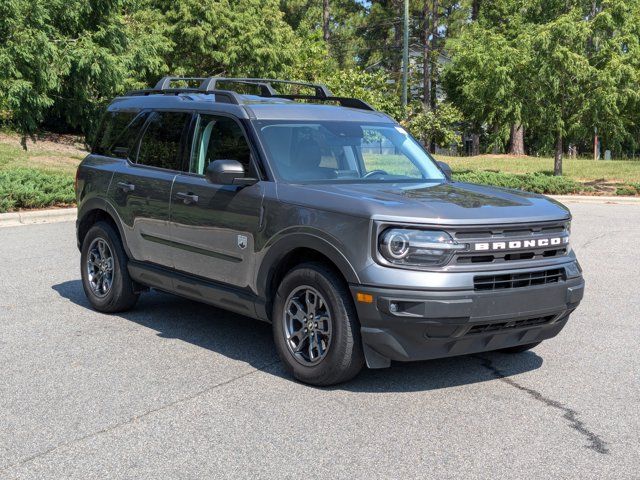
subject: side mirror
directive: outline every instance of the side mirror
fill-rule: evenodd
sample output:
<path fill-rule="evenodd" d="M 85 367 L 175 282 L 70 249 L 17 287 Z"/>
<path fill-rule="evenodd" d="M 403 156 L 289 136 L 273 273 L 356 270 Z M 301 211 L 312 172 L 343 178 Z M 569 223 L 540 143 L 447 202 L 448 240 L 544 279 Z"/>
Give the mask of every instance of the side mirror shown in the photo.
<path fill-rule="evenodd" d="M 438 161 L 437 163 L 440 168 L 443 172 L 444 173 L 447 180 L 451 180 L 452 176 L 452 172 L 451 168 L 448 164 L 444 162 Z"/>
<path fill-rule="evenodd" d="M 257 179 L 245 177 L 245 173 L 244 168 L 241 163 L 235 160 L 215 160 L 208 165 L 205 172 L 205 176 L 210 183 L 222 185 L 251 185 L 257 182 Z"/>

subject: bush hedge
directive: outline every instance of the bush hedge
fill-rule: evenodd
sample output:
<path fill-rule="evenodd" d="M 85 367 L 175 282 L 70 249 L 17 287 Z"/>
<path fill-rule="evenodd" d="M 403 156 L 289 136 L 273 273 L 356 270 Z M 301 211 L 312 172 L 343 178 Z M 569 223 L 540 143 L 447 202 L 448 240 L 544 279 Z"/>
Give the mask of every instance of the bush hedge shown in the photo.
<path fill-rule="evenodd" d="M 524 190 L 536 193 L 547 194 L 571 194 L 588 191 L 585 186 L 567 177 L 557 177 L 539 172 L 523 174 L 511 174 L 489 171 L 480 171 L 476 172 L 466 171 L 462 172 L 454 173 L 454 179 L 458 181 L 472 183 Z"/>
<path fill-rule="evenodd" d="M 22 209 L 72 205 L 75 201 L 73 178 L 68 175 L 47 172 L 25 168 L 20 168 L 0 171 L 0 213 Z"/>

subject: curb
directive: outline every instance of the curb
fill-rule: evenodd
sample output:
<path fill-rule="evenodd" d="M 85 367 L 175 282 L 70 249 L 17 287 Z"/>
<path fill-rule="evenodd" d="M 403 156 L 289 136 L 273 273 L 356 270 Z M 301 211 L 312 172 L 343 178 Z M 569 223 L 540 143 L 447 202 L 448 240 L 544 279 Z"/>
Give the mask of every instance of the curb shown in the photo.
<path fill-rule="evenodd" d="M 50 223 L 70 221 L 75 221 L 77 214 L 77 208 L 65 208 L 63 209 L 56 209 L 29 211 L 23 211 L 0 214 L 0 227 L 7 227 L 24 225 Z"/>
<path fill-rule="evenodd" d="M 635 205 L 640 205 L 640 197 L 610 196 L 593 196 L 571 195 L 546 195 L 549 197 L 561 202 L 585 203 L 596 204 L 612 204 Z"/>

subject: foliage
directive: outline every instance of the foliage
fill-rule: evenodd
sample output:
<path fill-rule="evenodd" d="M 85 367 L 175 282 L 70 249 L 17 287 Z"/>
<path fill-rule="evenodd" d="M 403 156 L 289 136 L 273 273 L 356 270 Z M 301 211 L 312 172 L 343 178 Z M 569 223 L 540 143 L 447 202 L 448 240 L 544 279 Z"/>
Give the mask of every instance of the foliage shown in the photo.
<path fill-rule="evenodd" d="M 27 132 L 32 132 L 43 122 L 45 112 L 55 102 L 50 94 L 60 86 L 60 61 L 61 53 L 59 47 L 51 41 L 54 31 L 50 24 L 51 18 L 48 10 L 42 2 L 33 3 L 20 0 L 6 0 L 0 3 L 0 115 L 21 130 Z"/>
<path fill-rule="evenodd" d="M 344 70 L 335 70 L 324 78 L 321 78 L 336 96 L 345 96 L 359 98 L 368 103 L 376 109 L 386 113 L 391 116 L 397 119 L 402 118 L 402 112 L 397 100 L 397 95 L 387 75 L 380 71 L 374 72 L 370 72 L 359 69 L 346 69 Z"/>
<path fill-rule="evenodd" d="M 173 73 L 194 76 L 213 75 L 232 76 L 276 77 L 281 75 L 293 61 L 298 45 L 292 29 L 284 20 L 277 0 L 182 0 L 178 2 L 157 1 L 157 7 L 164 15 L 168 35 L 173 45 L 172 49 L 168 54 L 169 70 Z"/>
<path fill-rule="evenodd" d="M 478 133 L 485 124 L 490 128 L 490 144 L 504 147 L 509 135 L 509 127 L 514 124 L 522 124 L 523 118 L 524 90 L 522 86 L 525 81 L 529 52 L 518 38 L 512 40 L 493 30 L 474 24 L 465 29 L 461 35 L 451 43 L 452 61 L 447 65 L 443 77 L 443 85 L 451 102 L 462 112 L 472 131 Z"/>
<path fill-rule="evenodd" d="M 632 183 L 624 184 L 616 188 L 616 195 L 635 196 L 640 194 L 640 182 L 636 183 Z"/>
<path fill-rule="evenodd" d="M 402 123 L 410 132 L 415 137 L 421 140 L 426 144 L 432 141 L 441 147 L 449 147 L 458 143 L 460 136 L 457 129 L 462 119 L 462 114 L 457 108 L 446 102 L 440 103 L 435 110 L 426 110 L 421 102 L 416 102 L 411 105 L 406 119 Z"/>
<path fill-rule="evenodd" d="M 463 172 L 454 174 L 454 179 L 458 181 L 496 186 L 506 188 L 523 190 L 543 194 L 570 194 L 579 192 L 584 189 L 580 184 L 569 178 L 565 177 L 556 177 L 541 173 L 517 174 L 508 174 L 497 172 L 485 172 Z"/>
<path fill-rule="evenodd" d="M 55 173 L 49 173 L 32 169 L 20 168 L 0 171 L 0 213 L 25 208 L 41 208 L 53 206 L 72 205 L 75 201 L 75 195 L 73 189 L 73 176 Z"/>
<path fill-rule="evenodd" d="M 148 77 L 156 76 L 165 67 L 162 56 L 170 45 L 163 41 L 153 23 L 148 21 L 153 15 L 143 12 L 128 14 L 123 1 L 109 1 L 86 2 L 79 0 L 54 0 L 34 3 L 26 0 L 6 0 L 0 7 L 0 111 L 5 111 L 12 124 L 25 134 L 32 134 L 40 125 L 63 126 L 68 130 L 90 128 L 98 108 L 115 95 L 132 86 L 145 84 Z"/>

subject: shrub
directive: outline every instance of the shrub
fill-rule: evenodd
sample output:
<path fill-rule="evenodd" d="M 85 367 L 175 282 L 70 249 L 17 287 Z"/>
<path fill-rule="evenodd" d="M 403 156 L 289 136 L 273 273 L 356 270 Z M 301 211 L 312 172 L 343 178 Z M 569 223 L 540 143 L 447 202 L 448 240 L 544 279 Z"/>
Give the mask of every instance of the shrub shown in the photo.
<path fill-rule="evenodd" d="M 635 184 L 631 183 L 633 184 L 623 185 L 616 188 L 616 195 L 628 196 L 632 196 L 639 195 L 640 193 L 640 184 Z"/>
<path fill-rule="evenodd" d="M 473 172 L 466 171 L 464 172 L 454 173 L 454 179 L 458 181 L 523 190 L 543 194 L 568 194 L 577 193 L 584 190 L 583 186 L 575 181 L 567 177 L 548 175 L 540 172 L 523 174 L 511 174 L 496 172 L 485 171 Z"/>
<path fill-rule="evenodd" d="M 67 175 L 46 172 L 25 168 L 0 171 L 0 213 L 25 208 L 41 208 L 53 206 L 69 205 L 75 203 L 75 197 L 72 178 Z"/>

